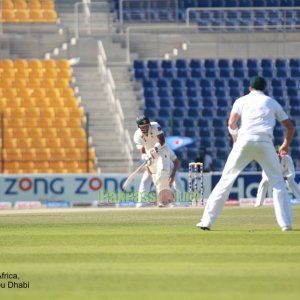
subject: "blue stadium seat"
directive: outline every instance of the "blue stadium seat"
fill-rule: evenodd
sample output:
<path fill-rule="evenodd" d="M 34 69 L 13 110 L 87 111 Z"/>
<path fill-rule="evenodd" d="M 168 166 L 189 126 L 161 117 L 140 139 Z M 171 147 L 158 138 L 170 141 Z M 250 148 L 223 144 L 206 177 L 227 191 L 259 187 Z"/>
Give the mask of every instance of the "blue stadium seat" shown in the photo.
<path fill-rule="evenodd" d="M 233 71 L 233 77 L 236 78 L 244 78 L 246 77 L 245 73 L 245 69 L 239 68 L 235 68 Z"/>
<path fill-rule="evenodd" d="M 264 68 L 262 71 L 262 76 L 267 79 L 273 78 L 273 70 L 270 68 Z"/>
<path fill-rule="evenodd" d="M 174 67 L 173 61 L 171 60 L 162 60 L 161 65 L 162 68 L 165 69 L 173 69 Z"/>
<path fill-rule="evenodd" d="M 252 0 L 252 3 L 253 7 L 262 7 L 266 6 L 265 1 L 263 0 Z"/>
<path fill-rule="evenodd" d="M 148 99 L 151 98 L 156 97 L 157 95 L 157 89 L 155 88 L 144 88 L 144 98 Z"/>
<path fill-rule="evenodd" d="M 227 1 L 221 0 L 213 0 L 215 1 L 211 1 L 211 7 L 223 7 L 225 6 L 225 2 Z"/>
<path fill-rule="evenodd" d="M 215 94 L 216 98 L 223 98 L 227 96 L 227 89 L 223 88 L 216 88 L 215 90 Z"/>
<path fill-rule="evenodd" d="M 158 104 L 159 104 L 157 100 L 156 102 L 156 100 L 154 97 L 152 98 L 145 99 L 145 106 L 148 108 L 158 108 Z"/>
<path fill-rule="evenodd" d="M 200 59 L 191 59 L 190 62 L 189 66 L 191 67 L 189 68 L 196 69 L 200 69 L 202 68 L 202 64 Z"/>
<path fill-rule="evenodd" d="M 291 107 L 290 110 L 290 114 L 292 117 L 299 118 L 300 116 L 300 107 Z"/>
<path fill-rule="evenodd" d="M 160 78 L 156 80 L 156 84 L 158 88 L 168 88 L 169 86 L 169 81 L 163 78 Z"/>
<path fill-rule="evenodd" d="M 187 107 L 187 103 L 188 101 L 186 96 L 181 96 L 183 97 L 175 97 L 174 100 L 174 107 L 183 108 Z"/>
<path fill-rule="evenodd" d="M 229 69 L 231 66 L 230 67 L 230 63 L 229 59 L 219 59 L 218 63 L 218 67 L 221 68 L 225 68 Z"/>
<path fill-rule="evenodd" d="M 218 98 L 217 101 L 217 106 L 223 108 L 223 107 L 226 108 L 230 106 L 231 104 L 230 100 L 226 97 L 222 98 Z"/>
<path fill-rule="evenodd" d="M 273 87 L 273 93 L 272 93 L 274 98 L 284 97 L 282 96 L 284 96 L 283 89 L 280 87 Z"/>
<path fill-rule="evenodd" d="M 186 88 L 174 87 L 172 91 L 172 95 L 174 98 L 178 98 L 183 97 L 187 95 L 186 90 Z"/>
<path fill-rule="evenodd" d="M 143 80 L 148 78 L 147 72 L 146 69 L 142 69 L 142 68 L 140 69 L 136 69 L 135 68 L 134 73 L 133 75 L 136 80 Z"/>
<path fill-rule="evenodd" d="M 293 87 L 288 87 L 287 89 L 287 93 L 288 97 L 296 97 L 298 96 L 298 92 L 299 88 Z"/>
<path fill-rule="evenodd" d="M 227 108 L 217 108 L 216 115 L 218 117 L 228 117 L 229 115 L 228 116 L 228 112 Z"/>
<path fill-rule="evenodd" d="M 202 88 L 201 92 L 201 96 L 204 98 L 212 98 L 213 96 L 213 92 L 211 88 Z"/>
<path fill-rule="evenodd" d="M 221 148 L 222 149 L 218 148 L 216 154 L 219 160 L 220 159 L 225 159 L 223 160 L 227 159 L 227 157 L 229 153 L 229 151 L 227 149 Z"/>
<path fill-rule="evenodd" d="M 266 0 L 265 5 L 268 7 L 276 7 L 280 6 L 280 0 Z"/>
<path fill-rule="evenodd" d="M 224 128 L 220 127 L 215 127 L 213 131 L 214 131 L 214 136 L 220 139 L 223 138 L 228 138 L 228 134 L 227 134 L 225 130 L 224 132 Z"/>
<path fill-rule="evenodd" d="M 216 60 L 214 59 L 205 59 L 204 62 L 204 67 L 207 69 L 215 69 L 217 66 Z"/>
<path fill-rule="evenodd" d="M 169 88 L 161 87 L 162 88 L 158 88 L 157 95 L 160 97 L 168 97 L 172 96 L 171 94 L 171 90 Z"/>
<path fill-rule="evenodd" d="M 146 65 L 145 67 L 145 64 L 143 60 L 134 60 L 133 65 L 134 69 L 145 69 Z"/>
<path fill-rule="evenodd" d="M 294 78 L 298 78 L 299 80 L 300 76 L 300 68 L 297 67 L 297 68 L 292 67 L 291 70 L 291 77 Z"/>
<path fill-rule="evenodd" d="M 220 78 L 216 78 L 214 81 L 214 87 L 217 88 L 225 88 L 227 86 L 226 81 L 226 79 Z"/>
<path fill-rule="evenodd" d="M 214 143 L 214 147 L 219 148 L 226 148 L 226 143 L 224 139 L 220 138 L 219 138 L 215 140 Z"/>
<path fill-rule="evenodd" d="M 252 7 L 252 1 L 250 0 L 240 0 L 239 2 L 239 6 L 242 7 Z"/>
<path fill-rule="evenodd" d="M 156 81 L 151 79 L 144 79 L 143 82 L 143 88 L 155 88 L 156 86 Z"/>
<path fill-rule="evenodd" d="M 200 78 L 204 77 L 202 75 L 201 69 L 192 69 L 191 72 L 190 76 L 193 78 Z"/>
<path fill-rule="evenodd" d="M 208 119 L 206 119 L 200 118 L 199 120 L 198 118 L 197 126 L 200 128 L 208 128 L 209 124 Z"/>
<path fill-rule="evenodd" d="M 234 68 L 241 69 L 245 69 L 246 65 L 245 67 L 245 61 L 242 59 L 233 59 L 232 63 L 232 67 Z"/>
<path fill-rule="evenodd" d="M 239 98 L 241 96 L 241 92 L 240 88 L 235 87 L 231 87 L 229 90 L 229 96 L 232 98 Z"/>
<path fill-rule="evenodd" d="M 194 129 L 195 131 L 196 123 L 195 125 L 195 120 L 193 119 L 187 118 L 183 120 L 183 126 L 185 127 L 189 127 Z"/>
<path fill-rule="evenodd" d="M 160 69 L 156 69 L 152 68 L 154 69 L 148 69 L 148 78 L 156 79 L 160 78 Z"/>
<path fill-rule="evenodd" d="M 278 58 L 275 60 L 275 67 L 278 68 L 287 68 L 287 61 L 286 59 Z"/>
<path fill-rule="evenodd" d="M 190 73 L 189 69 L 183 68 L 179 68 L 181 69 L 177 69 L 177 78 L 180 78 L 185 79 L 190 77 Z"/>
<path fill-rule="evenodd" d="M 247 60 L 247 67 L 253 69 L 257 69 L 258 71 L 259 67 L 259 63 L 257 59 L 250 58 L 248 59 Z"/>
<path fill-rule="evenodd" d="M 220 78 L 229 78 L 231 77 L 231 73 L 230 69 L 220 69 L 219 74 Z"/>
<path fill-rule="evenodd" d="M 288 77 L 287 69 L 284 67 L 282 68 L 277 68 L 276 73 L 276 77 L 279 78 L 283 78 L 283 79 Z"/>
<path fill-rule="evenodd" d="M 176 118 L 184 118 L 185 116 L 185 110 L 187 109 L 183 108 L 175 107 L 177 108 L 174 108 L 173 112 L 173 116 Z"/>
<path fill-rule="evenodd" d="M 286 87 L 298 87 L 298 83 L 296 79 L 291 78 L 287 78 L 286 81 Z"/>
<path fill-rule="evenodd" d="M 214 79 L 218 77 L 218 71 L 219 70 L 215 69 L 211 68 L 213 69 L 206 69 L 205 73 L 205 77 L 208 78 Z"/>
<path fill-rule="evenodd" d="M 214 127 L 218 127 L 223 128 L 223 135 L 224 133 L 224 129 L 226 128 L 227 124 L 226 125 L 226 120 L 223 119 L 225 118 L 220 118 L 216 117 L 214 118 L 213 118 L 212 122 L 212 126 Z"/>
<path fill-rule="evenodd" d="M 202 111 L 202 115 L 203 117 L 212 118 L 213 116 L 213 108 L 211 107 L 206 107 L 205 108 L 204 107 Z"/>
<path fill-rule="evenodd" d="M 162 73 L 162 77 L 170 80 L 176 77 L 174 70 L 175 69 L 163 69 Z"/>
<path fill-rule="evenodd" d="M 194 108 L 189 108 L 187 114 L 188 117 L 191 118 L 198 119 L 199 117 L 199 110 L 198 110 Z"/>
<path fill-rule="evenodd" d="M 294 4 L 293 0 L 280 0 L 280 6 L 283 7 L 289 7 L 294 6 Z"/>
<path fill-rule="evenodd" d="M 198 94 L 198 89 L 196 88 L 188 88 L 186 93 L 187 97 L 191 98 L 195 98 L 198 97 L 199 93 Z"/>
<path fill-rule="evenodd" d="M 211 132 L 210 128 L 200 127 L 199 130 L 199 136 L 202 138 L 200 139 L 205 138 L 211 138 L 212 134 L 211 136 Z"/>
<path fill-rule="evenodd" d="M 175 63 L 175 67 L 179 69 L 188 69 L 189 65 L 188 61 L 185 59 L 177 59 Z"/>
<path fill-rule="evenodd" d="M 198 109 L 200 106 L 199 99 L 197 98 L 189 98 L 188 101 L 188 106 L 191 108 Z"/>
<path fill-rule="evenodd" d="M 188 78 L 185 83 L 186 85 L 186 87 L 191 88 L 198 88 L 199 86 L 199 81 L 195 79 L 191 78 Z"/>
<path fill-rule="evenodd" d="M 231 88 L 239 88 L 240 86 L 240 80 L 234 79 L 229 79 L 228 82 L 228 87 Z"/>
<path fill-rule="evenodd" d="M 226 0 L 225 2 L 224 0 L 225 7 L 237 7 L 239 6 L 238 1 L 239 0 Z"/>
<path fill-rule="evenodd" d="M 200 85 L 202 89 L 207 88 L 208 88 L 212 89 L 213 85 L 213 81 L 212 81 L 208 79 L 204 78 L 200 80 Z"/>
<path fill-rule="evenodd" d="M 163 97 L 159 98 L 160 107 L 163 108 L 171 108 L 173 105 L 173 98 L 171 97 Z"/>
<path fill-rule="evenodd" d="M 281 80 L 277 78 L 273 78 L 271 82 L 271 86 L 274 87 L 278 87 L 283 88 L 282 80 Z"/>
<path fill-rule="evenodd" d="M 266 69 L 273 68 L 273 64 L 271 59 L 268 58 L 264 58 L 262 59 L 260 64 L 263 69 L 268 68 Z"/>
<path fill-rule="evenodd" d="M 291 58 L 289 62 L 289 66 L 292 67 L 300 68 L 300 59 L 298 58 Z"/>
<path fill-rule="evenodd" d="M 144 114 L 151 119 L 152 118 L 156 118 L 158 116 L 157 111 L 157 110 L 153 108 L 149 108 L 147 106 L 144 110 Z"/>
<path fill-rule="evenodd" d="M 300 97 L 298 96 L 296 97 L 291 97 L 289 98 L 289 102 L 290 106 L 295 107 L 300 106 Z"/>
<path fill-rule="evenodd" d="M 160 69 L 159 61 L 157 60 L 148 60 L 147 63 L 147 67 L 150 69 Z"/>
<path fill-rule="evenodd" d="M 184 88 L 186 84 L 185 85 L 186 80 L 181 78 L 175 78 L 171 80 L 171 86 L 174 88 Z"/>
<path fill-rule="evenodd" d="M 211 138 L 203 138 L 201 137 L 200 142 L 201 147 L 207 148 L 205 149 L 211 148 L 212 143 L 211 142 Z M 201 133 L 200 135 L 201 136 Z"/>

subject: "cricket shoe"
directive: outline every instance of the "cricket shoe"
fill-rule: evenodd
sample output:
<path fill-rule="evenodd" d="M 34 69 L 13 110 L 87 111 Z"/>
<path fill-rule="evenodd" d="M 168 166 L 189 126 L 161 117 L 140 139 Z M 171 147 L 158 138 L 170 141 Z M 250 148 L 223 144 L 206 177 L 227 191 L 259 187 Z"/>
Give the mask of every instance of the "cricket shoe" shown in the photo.
<path fill-rule="evenodd" d="M 284 231 L 292 231 L 292 228 L 290 227 L 282 227 L 281 230 Z"/>
<path fill-rule="evenodd" d="M 196 228 L 197 227 L 203 230 L 209 231 L 210 229 L 210 227 L 206 226 L 202 226 L 204 225 L 200 222 L 196 224 Z"/>

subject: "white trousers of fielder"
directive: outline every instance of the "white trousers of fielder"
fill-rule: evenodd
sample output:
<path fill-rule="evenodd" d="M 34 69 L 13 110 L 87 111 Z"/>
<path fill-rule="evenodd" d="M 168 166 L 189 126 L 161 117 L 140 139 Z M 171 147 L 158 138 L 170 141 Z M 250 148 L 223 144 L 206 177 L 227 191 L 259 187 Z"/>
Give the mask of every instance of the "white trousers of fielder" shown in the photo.
<path fill-rule="evenodd" d="M 233 183 L 243 169 L 253 160 L 257 161 L 265 171 L 269 180 L 271 187 L 273 187 L 273 200 L 276 219 L 278 224 L 281 228 L 286 227 L 291 227 L 292 219 L 291 205 L 289 199 L 282 175 L 279 160 L 273 145 L 271 142 L 245 141 L 241 140 L 235 143 L 232 150 L 229 155 L 221 177 L 218 183 L 213 190 L 208 199 L 201 221 L 197 226 L 206 227 L 211 227 L 219 215 L 230 193 Z"/>

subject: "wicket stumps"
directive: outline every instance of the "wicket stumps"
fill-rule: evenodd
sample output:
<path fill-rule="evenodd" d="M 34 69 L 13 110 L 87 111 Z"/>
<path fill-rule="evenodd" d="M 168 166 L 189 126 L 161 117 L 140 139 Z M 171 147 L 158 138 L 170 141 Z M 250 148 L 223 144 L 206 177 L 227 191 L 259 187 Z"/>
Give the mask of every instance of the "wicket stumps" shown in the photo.
<path fill-rule="evenodd" d="M 197 163 L 193 162 L 189 163 L 189 196 L 193 206 L 193 202 L 197 207 L 200 203 L 203 207 L 204 205 L 204 184 L 203 167 L 203 163 L 199 163 Z"/>

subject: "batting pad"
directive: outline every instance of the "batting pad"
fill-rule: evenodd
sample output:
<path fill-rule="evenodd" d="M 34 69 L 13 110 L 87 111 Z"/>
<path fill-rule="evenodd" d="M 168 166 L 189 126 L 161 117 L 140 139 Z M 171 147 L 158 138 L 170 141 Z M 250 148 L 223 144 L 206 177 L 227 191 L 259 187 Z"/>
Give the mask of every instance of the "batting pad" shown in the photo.
<path fill-rule="evenodd" d="M 156 188 L 157 194 L 158 194 L 163 190 L 170 190 L 169 181 L 169 172 L 162 170 L 157 174 L 153 174 L 153 178 Z"/>

